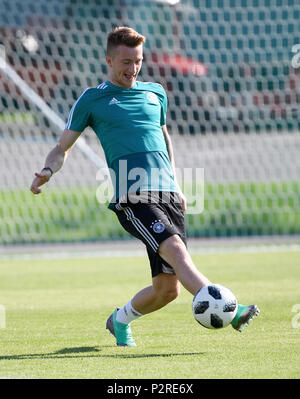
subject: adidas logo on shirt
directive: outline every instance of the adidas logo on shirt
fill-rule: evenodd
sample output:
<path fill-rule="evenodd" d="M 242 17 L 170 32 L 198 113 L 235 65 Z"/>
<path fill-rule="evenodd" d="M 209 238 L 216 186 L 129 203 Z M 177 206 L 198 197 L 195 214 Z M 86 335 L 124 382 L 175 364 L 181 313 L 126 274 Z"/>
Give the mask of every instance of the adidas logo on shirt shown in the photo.
<path fill-rule="evenodd" d="M 115 98 L 112 98 L 110 102 L 109 101 L 109 105 L 117 104 L 121 102 Z"/>
<path fill-rule="evenodd" d="M 99 89 L 103 90 L 107 88 L 109 86 L 105 83 L 100 84 L 98 87 L 97 85 L 97 89 Z"/>

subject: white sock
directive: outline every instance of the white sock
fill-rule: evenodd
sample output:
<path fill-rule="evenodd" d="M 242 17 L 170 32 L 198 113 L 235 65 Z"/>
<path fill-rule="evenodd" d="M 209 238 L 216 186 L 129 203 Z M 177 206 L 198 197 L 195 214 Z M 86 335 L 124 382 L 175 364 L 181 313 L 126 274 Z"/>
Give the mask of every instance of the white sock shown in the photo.
<path fill-rule="evenodd" d="M 117 321 L 124 324 L 128 324 L 132 321 L 142 316 L 142 314 L 136 311 L 133 307 L 130 300 L 129 302 L 120 309 L 118 310 L 116 318 Z"/>

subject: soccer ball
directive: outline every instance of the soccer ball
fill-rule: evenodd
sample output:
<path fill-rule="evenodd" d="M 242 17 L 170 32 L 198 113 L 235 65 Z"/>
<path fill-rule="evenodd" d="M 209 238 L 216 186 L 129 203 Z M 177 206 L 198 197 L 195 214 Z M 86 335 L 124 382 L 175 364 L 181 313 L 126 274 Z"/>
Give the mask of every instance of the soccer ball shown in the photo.
<path fill-rule="evenodd" d="M 212 284 L 214 285 L 209 285 L 202 288 L 195 294 L 192 305 L 193 314 L 197 322 L 199 322 L 204 327 L 212 329 L 222 328 L 228 326 L 236 315 L 238 306 L 237 301 L 233 293 L 227 288 L 218 284 Z"/>

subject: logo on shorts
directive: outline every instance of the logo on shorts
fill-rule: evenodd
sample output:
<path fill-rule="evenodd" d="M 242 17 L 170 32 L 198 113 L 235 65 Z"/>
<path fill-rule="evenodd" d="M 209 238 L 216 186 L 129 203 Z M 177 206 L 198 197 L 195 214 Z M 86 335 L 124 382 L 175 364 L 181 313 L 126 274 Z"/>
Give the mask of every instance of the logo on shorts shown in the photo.
<path fill-rule="evenodd" d="M 152 228 L 155 233 L 162 233 L 165 229 L 165 227 L 163 223 L 159 220 L 155 220 L 151 225 L 150 228 Z"/>

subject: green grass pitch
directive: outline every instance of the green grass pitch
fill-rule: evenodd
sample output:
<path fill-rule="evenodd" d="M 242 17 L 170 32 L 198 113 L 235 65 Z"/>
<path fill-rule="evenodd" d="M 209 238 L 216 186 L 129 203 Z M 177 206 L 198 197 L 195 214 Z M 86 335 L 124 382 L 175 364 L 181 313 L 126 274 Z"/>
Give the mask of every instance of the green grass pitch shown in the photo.
<path fill-rule="evenodd" d="M 133 334 L 138 346 L 134 348 L 116 347 L 114 339 L 105 329 L 105 321 L 115 307 L 123 305 L 139 290 L 150 283 L 150 271 L 146 257 L 58 260 L 0 261 L 0 303 L 5 311 L 5 323 L 0 330 L 0 377 L 49 379 L 82 378 L 112 379 L 153 378 L 197 379 L 284 378 L 294 379 L 300 377 L 299 345 L 300 341 L 299 315 L 292 310 L 300 301 L 299 280 L 300 282 L 300 252 L 214 254 L 193 256 L 196 266 L 214 282 L 226 285 L 236 294 L 238 301 L 244 304 L 255 303 L 260 307 L 261 313 L 242 333 L 238 333 L 230 326 L 224 329 L 215 331 L 204 329 L 194 321 L 191 310 L 192 296 L 182 288 L 180 297 L 166 307 L 132 323 Z"/>

